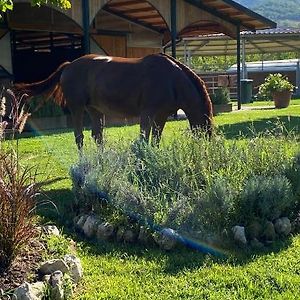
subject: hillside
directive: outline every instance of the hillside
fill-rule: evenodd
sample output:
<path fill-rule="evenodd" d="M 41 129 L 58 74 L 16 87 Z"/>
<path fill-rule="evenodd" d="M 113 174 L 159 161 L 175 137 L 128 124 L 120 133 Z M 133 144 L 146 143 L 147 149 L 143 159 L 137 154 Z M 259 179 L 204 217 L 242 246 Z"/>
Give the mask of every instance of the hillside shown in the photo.
<path fill-rule="evenodd" d="M 274 21 L 278 23 L 278 27 L 291 27 L 300 28 L 300 0 L 239 0 L 235 1 L 243 5 Z"/>

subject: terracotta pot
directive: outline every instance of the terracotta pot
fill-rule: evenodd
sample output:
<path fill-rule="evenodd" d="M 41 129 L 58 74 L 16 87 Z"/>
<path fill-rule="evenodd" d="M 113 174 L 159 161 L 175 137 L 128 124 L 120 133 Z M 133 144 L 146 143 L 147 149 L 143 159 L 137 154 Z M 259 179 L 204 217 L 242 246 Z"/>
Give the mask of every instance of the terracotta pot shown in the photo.
<path fill-rule="evenodd" d="M 291 99 L 292 92 L 287 90 L 285 91 L 278 91 L 273 93 L 273 98 L 275 105 L 276 108 L 284 108 L 288 107 Z"/>

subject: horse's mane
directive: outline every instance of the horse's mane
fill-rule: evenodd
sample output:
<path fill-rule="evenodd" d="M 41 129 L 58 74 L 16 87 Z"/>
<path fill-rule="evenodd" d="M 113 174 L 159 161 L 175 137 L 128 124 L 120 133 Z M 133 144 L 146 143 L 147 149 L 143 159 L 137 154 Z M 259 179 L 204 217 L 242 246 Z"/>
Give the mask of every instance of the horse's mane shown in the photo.
<path fill-rule="evenodd" d="M 14 92 L 26 94 L 30 97 L 41 95 L 44 95 L 45 97 L 44 101 L 38 106 L 40 107 L 46 101 L 51 97 L 53 98 L 55 103 L 61 106 L 64 106 L 65 102 L 64 96 L 61 87 L 60 83 L 60 79 L 62 72 L 66 66 L 70 64 L 70 62 L 65 62 L 58 67 L 57 70 L 52 73 L 49 77 L 44 80 L 38 82 L 30 83 L 21 83 L 15 84 L 13 88 Z"/>
<path fill-rule="evenodd" d="M 164 53 L 160 53 L 160 55 L 165 57 L 174 62 L 177 66 L 181 68 L 186 75 L 191 81 L 196 88 L 199 93 L 204 101 L 203 105 L 204 104 L 207 110 L 209 119 L 210 117 L 211 119 L 213 114 L 212 111 L 212 105 L 210 97 L 206 88 L 205 83 L 194 71 L 184 64 L 177 60 L 171 56 Z"/>

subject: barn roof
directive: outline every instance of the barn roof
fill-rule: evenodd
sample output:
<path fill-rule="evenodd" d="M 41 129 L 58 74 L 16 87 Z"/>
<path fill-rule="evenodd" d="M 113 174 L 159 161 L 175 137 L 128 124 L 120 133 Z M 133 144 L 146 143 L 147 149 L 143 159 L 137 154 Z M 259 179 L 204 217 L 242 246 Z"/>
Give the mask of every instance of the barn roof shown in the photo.
<path fill-rule="evenodd" d="M 182 0 L 198 9 L 197 8 L 235 25 L 240 25 L 242 30 L 256 30 L 276 27 L 276 23 L 231 0 Z M 124 19 L 144 26 L 159 32 L 163 32 L 168 29 L 167 24 L 155 7 L 145 0 L 111 0 L 104 8 L 105 11 Z M 216 23 L 203 22 L 205 23 L 195 24 L 187 28 L 184 32 L 184 36 L 203 34 L 210 32 L 221 32 L 216 27 Z"/>

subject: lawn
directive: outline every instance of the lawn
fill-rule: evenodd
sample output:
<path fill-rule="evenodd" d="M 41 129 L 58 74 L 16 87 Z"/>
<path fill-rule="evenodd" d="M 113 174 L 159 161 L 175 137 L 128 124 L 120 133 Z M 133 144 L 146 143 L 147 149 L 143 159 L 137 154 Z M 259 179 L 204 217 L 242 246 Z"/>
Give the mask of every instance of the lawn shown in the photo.
<path fill-rule="evenodd" d="M 81 240 L 68 231 L 68 203 L 73 197 L 69 175 L 69 168 L 78 158 L 72 131 L 57 133 L 49 133 L 41 135 L 38 131 L 36 137 L 20 138 L 18 144 L 23 162 L 38 165 L 43 178 L 59 179 L 46 188 L 46 194 L 57 204 L 57 210 L 52 207 L 40 208 L 42 214 L 66 227 L 66 235 L 71 235 L 78 243 L 78 251 L 85 271 L 84 278 L 77 289 L 74 299 L 300 299 L 300 236 L 294 236 L 283 242 L 277 243 L 271 248 L 262 253 L 253 254 L 245 253 L 236 255 L 230 254 L 226 260 L 221 260 L 185 249 L 179 249 L 173 252 L 162 252 L 156 249 L 105 242 L 98 244 Z M 266 130 L 272 131 L 278 124 L 300 138 L 300 100 L 294 100 L 288 108 L 279 110 L 273 109 L 244 110 L 220 115 L 215 118 L 215 124 L 218 131 L 222 131 L 229 141 L 241 136 L 246 139 Z M 123 140 L 128 144 L 138 137 L 138 126 L 121 127 L 112 127 L 105 130 L 105 137 L 107 145 L 113 145 L 116 140 Z M 163 137 L 162 146 L 170 140 L 184 134 L 188 126 L 186 121 L 175 121 L 167 124 Z M 86 148 L 93 148 L 93 142 L 87 137 L 90 133 L 86 131 Z"/>

